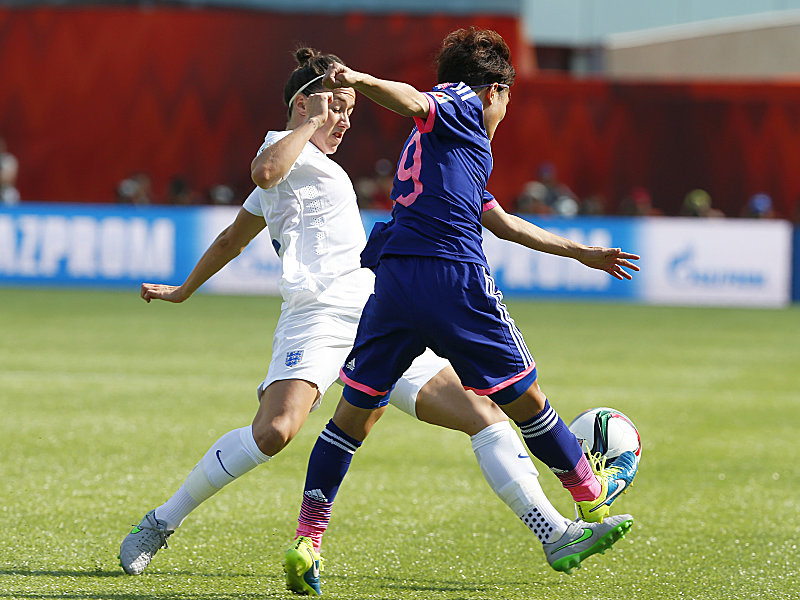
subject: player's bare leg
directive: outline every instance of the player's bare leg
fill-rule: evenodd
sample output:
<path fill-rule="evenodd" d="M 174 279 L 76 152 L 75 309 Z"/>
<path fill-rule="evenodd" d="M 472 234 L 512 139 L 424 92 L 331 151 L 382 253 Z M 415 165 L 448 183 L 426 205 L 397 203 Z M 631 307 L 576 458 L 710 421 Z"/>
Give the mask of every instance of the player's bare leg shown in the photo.
<path fill-rule="evenodd" d="M 472 437 L 488 426 L 498 423 L 507 422 L 508 418 L 499 407 L 486 396 L 479 396 L 473 392 L 464 390 L 462 383 L 451 366 L 446 366 L 421 387 L 416 399 L 416 416 L 420 421 L 463 432 Z"/>
<path fill-rule="evenodd" d="M 258 411 L 252 423 L 253 436 L 260 450 L 266 455 L 273 456 L 279 452 L 294 438 L 305 422 L 313 405 L 319 396 L 317 385 L 304 380 L 290 379 L 275 381 L 264 390 Z"/>

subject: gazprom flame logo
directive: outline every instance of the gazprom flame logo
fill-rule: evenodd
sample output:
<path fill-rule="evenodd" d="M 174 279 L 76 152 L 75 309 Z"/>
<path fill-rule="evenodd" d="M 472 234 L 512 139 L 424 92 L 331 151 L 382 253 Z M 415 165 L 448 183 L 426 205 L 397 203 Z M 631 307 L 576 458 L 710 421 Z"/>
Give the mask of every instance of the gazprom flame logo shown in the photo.
<path fill-rule="evenodd" d="M 667 271 L 670 278 L 675 284 L 707 288 L 734 288 L 741 289 L 762 287 L 766 284 L 764 272 L 743 269 L 736 269 L 736 267 L 701 264 L 695 255 L 695 248 L 687 247 L 667 263 Z"/>

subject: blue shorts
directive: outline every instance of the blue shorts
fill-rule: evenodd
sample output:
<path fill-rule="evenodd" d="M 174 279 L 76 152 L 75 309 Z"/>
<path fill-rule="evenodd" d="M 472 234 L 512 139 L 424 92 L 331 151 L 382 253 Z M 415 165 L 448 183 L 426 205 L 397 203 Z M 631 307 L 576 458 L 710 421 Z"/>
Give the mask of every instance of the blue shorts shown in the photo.
<path fill-rule="evenodd" d="M 376 408 L 387 404 L 389 391 L 415 358 L 427 348 L 449 360 L 465 388 L 482 395 L 489 395 L 497 404 L 506 404 L 518 398 L 536 379 L 535 363 L 520 333 L 502 301 L 502 294 L 485 268 L 480 264 L 460 262 L 435 257 L 391 256 L 382 258 L 376 269 L 375 289 L 362 312 L 354 345 L 339 375 L 345 384 L 344 397 L 349 403 L 362 408 Z"/>

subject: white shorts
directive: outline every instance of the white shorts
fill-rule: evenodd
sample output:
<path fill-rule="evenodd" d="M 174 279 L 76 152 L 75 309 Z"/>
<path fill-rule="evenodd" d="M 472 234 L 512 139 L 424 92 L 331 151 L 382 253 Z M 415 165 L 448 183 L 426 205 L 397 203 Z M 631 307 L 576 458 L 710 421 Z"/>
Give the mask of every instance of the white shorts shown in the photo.
<path fill-rule="evenodd" d="M 323 395 L 338 378 L 340 369 L 353 346 L 361 311 L 315 303 L 283 309 L 273 336 L 272 355 L 267 375 L 257 390 L 259 399 L 266 388 L 275 381 L 293 379 L 309 381 L 317 386 L 320 393 L 311 410 L 319 407 Z M 390 395 L 390 403 L 416 419 L 415 403 L 418 392 L 427 382 L 450 363 L 428 349 L 416 359 L 395 386 Z"/>

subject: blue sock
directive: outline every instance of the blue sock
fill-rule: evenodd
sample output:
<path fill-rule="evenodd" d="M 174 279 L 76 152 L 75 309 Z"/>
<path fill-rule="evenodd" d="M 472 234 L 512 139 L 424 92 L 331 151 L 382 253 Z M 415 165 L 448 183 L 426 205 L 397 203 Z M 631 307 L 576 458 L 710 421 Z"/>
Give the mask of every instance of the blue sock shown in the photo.
<path fill-rule="evenodd" d="M 546 402 L 543 410 L 528 421 L 522 422 L 517 422 L 526 444 L 531 452 L 535 456 L 557 474 L 571 472 L 576 468 L 582 456 L 582 450 L 576 438 L 553 408 Z"/>
<path fill-rule="evenodd" d="M 350 465 L 354 453 L 362 444 L 346 434 L 330 420 L 320 435 L 310 455 L 302 503 L 298 522 L 297 535 L 309 536 L 318 552 L 321 544 L 322 536 L 328 525 L 334 499 Z"/>

